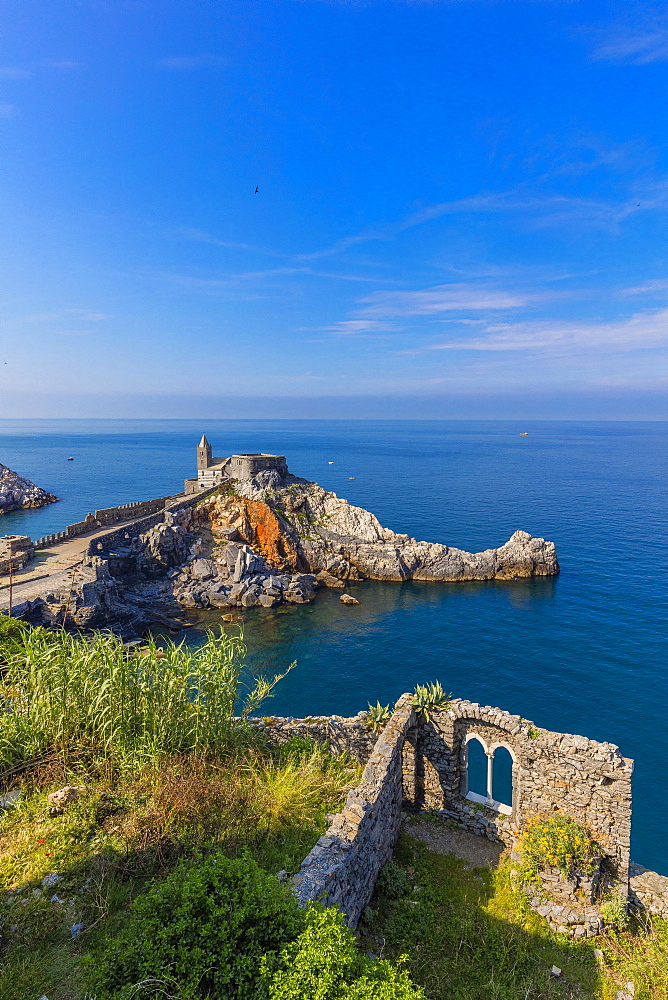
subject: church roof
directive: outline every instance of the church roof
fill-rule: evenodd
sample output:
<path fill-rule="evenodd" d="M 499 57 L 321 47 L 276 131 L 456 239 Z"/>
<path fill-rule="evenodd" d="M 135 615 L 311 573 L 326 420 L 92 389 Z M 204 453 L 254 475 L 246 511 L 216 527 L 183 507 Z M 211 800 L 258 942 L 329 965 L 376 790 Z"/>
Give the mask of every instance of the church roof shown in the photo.
<path fill-rule="evenodd" d="M 203 434 L 200 442 L 198 446 L 200 448 L 204 448 L 209 447 L 209 444 L 207 439 L 205 435 Z"/>

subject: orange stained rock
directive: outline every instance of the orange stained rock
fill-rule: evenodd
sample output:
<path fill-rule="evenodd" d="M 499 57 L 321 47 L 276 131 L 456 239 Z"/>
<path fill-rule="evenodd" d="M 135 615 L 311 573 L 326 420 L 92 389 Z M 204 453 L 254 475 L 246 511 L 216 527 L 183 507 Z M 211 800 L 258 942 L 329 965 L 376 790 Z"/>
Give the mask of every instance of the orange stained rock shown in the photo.
<path fill-rule="evenodd" d="M 223 495 L 212 497 L 210 501 L 203 503 L 197 508 L 198 522 L 202 516 L 210 523 L 212 531 L 234 525 L 242 539 L 262 556 L 269 565 L 278 570 L 294 572 L 299 568 L 299 555 L 293 540 L 285 531 L 278 517 L 267 503 L 236 496 Z"/>

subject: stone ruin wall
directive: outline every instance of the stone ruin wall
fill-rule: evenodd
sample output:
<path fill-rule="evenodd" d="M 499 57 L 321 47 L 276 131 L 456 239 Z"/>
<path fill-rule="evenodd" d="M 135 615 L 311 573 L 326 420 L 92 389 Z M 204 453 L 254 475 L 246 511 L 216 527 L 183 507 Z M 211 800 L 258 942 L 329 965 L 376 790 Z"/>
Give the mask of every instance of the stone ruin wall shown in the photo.
<path fill-rule="evenodd" d="M 399 835 L 402 816 L 403 792 L 403 770 L 402 751 L 406 733 L 416 723 L 410 696 L 404 696 L 398 703 L 391 719 L 378 738 L 365 766 L 360 783 L 348 793 L 344 807 L 334 818 L 329 828 L 303 861 L 299 873 L 292 879 L 292 886 L 300 905 L 319 900 L 328 905 L 337 905 L 346 915 L 348 925 L 355 927 L 372 895 L 379 872 L 391 855 Z"/>
<path fill-rule="evenodd" d="M 377 739 L 364 721 L 365 712 L 353 718 L 329 717 L 257 720 L 271 740 L 282 744 L 294 736 L 306 737 L 323 744 L 334 754 L 345 752 L 366 765 L 360 784 L 348 794 L 346 805 L 305 860 L 293 883 L 301 903 L 317 898 L 340 906 L 354 927 L 373 892 L 378 872 L 391 854 L 399 832 L 402 808 L 431 810 L 471 832 L 513 846 L 518 831 L 530 817 L 561 812 L 584 824 L 604 849 L 607 864 L 626 891 L 629 878 L 632 761 L 622 756 L 616 746 L 575 736 L 538 730 L 532 723 L 498 709 L 461 700 L 453 701 L 445 711 L 430 713 L 430 720 L 415 715 L 409 695 L 403 695 L 389 723 Z M 476 735 L 490 751 L 499 744 L 506 747 L 513 756 L 513 803 L 508 815 L 467 798 L 467 737 Z M 650 912 L 668 912 L 668 879 L 633 865 L 630 894 Z"/>
<path fill-rule="evenodd" d="M 423 721 L 409 739 L 408 757 L 413 756 L 412 769 L 415 775 L 406 789 L 406 798 L 416 808 L 438 811 L 467 829 L 512 846 L 516 832 L 530 817 L 561 812 L 584 825 L 601 846 L 618 879 L 625 883 L 628 879 L 630 856 L 632 761 L 622 756 L 616 746 L 577 736 L 539 730 L 532 723 L 498 709 L 461 700 L 451 702 L 447 711 L 433 714 L 430 722 Z M 513 793 L 512 812 L 507 815 L 466 799 L 467 737 L 477 736 L 487 749 L 505 745 L 513 758 Z"/>
<path fill-rule="evenodd" d="M 31 540 L 28 536 L 14 535 L 0 536 L 0 576 L 19 570 L 34 557 L 34 548 Z"/>

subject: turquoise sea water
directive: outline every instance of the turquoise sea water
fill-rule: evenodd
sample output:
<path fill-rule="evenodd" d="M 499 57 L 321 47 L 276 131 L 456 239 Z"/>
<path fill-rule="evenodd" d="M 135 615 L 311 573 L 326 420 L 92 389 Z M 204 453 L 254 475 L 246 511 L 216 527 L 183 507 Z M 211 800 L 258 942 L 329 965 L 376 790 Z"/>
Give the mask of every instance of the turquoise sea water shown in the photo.
<path fill-rule="evenodd" d="M 63 498 L 61 502 L 38 511 L 4 515 L 0 530 L 38 536 L 80 519 L 90 509 L 179 491 L 183 477 L 193 474 L 195 445 L 204 430 L 217 454 L 260 450 L 285 453 L 291 470 L 374 512 L 387 527 L 474 551 L 500 545 L 519 527 L 555 541 L 562 570 L 559 578 L 484 584 L 364 583 L 350 586 L 361 605 L 342 607 L 335 592 L 324 592 L 313 605 L 247 612 L 246 633 L 253 668 L 278 671 L 295 659 L 298 665 L 281 684 L 270 710 L 284 714 L 355 713 L 370 701 L 388 702 L 420 682 L 438 679 L 454 694 L 508 709 L 544 727 L 617 743 L 625 755 L 635 758 L 633 858 L 668 874 L 666 767 L 668 756 L 668 604 L 666 600 L 668 425 L 662 423 L 314 421 L 122 421 L 0 421 L 0 461 Z"/>

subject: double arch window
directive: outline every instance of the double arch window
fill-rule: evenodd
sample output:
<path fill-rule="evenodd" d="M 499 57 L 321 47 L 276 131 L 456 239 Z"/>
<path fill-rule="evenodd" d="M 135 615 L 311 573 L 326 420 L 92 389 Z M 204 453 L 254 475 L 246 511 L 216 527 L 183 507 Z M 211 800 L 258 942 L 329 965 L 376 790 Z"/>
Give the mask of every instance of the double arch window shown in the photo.
<path fill-rule="evenodd" d="M 511 815 L 513 803 L 513 770 L 515 762 L 515 755 L 511 748 L 504 743 L 498 741 L 488 745 L 482 737 L 474 732 L 466 735 L 466 766 L 464 792 L 466 799 L 485 806 L 505 815 Z"/>

